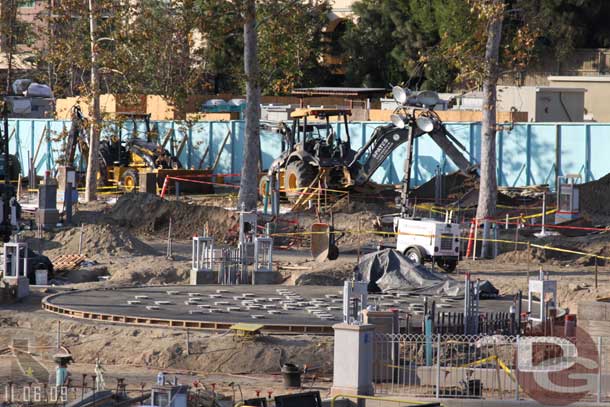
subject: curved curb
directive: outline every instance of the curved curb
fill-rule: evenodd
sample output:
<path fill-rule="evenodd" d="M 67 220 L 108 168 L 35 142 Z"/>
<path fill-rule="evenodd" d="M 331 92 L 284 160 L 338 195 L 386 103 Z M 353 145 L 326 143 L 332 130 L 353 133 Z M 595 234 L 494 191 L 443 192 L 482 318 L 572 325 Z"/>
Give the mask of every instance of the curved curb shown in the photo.
<path fill-rule="evenodd" d="M 235 323 L 173 319 L 159 318 L 112 314 L 79 310 L 63 306 L 55 305 L 50 301 L 60 296 L 93 291 L 115 290 L 114 289 L 97 289 L 77 290 L 69 292 L 52 294 L 43 298 L 41 304 L 42 309 L 48 312 L 74 319 L 94 321 L 125 325 L 144 326 L 152 328 L 187 329 L 191 330 L 214 331 L 226 331 Z M 332 326 L 326 325 L 271 324 L 263 324 L 262 332 L 272 334 L 285 334 L 294 335 L 303 334 L 332 335 L 334 332 Z"/>

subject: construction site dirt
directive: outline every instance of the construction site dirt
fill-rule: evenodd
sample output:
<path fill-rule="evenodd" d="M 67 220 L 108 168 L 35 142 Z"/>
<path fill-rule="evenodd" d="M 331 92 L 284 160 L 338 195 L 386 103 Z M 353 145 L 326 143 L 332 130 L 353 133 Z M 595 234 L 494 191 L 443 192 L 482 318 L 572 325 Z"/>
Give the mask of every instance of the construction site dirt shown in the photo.
<path fill-rule="evenodd" d="M 191 264 L 192 236 L 203 233 L 204 228 L 221 243 L 229 244 L 236 241 L 238 218 L 231 210 L 212 205 L 213 199 L 196 197 L 179 200 L 163 200 L 149 195 L 127 194 L 115 200 L 80 205 L 74 219 L 74 225 L 36 237 L 36 231 L 24 231 L 20 234 L 33 249 L 38 249 L 51 258 L 63 254 L 81 254 L 86 258 L 77 269 L 54 275 L 56 288 L 34 289 L 27 300 L 0 309 L 0 349 L 9 346 L 15 337 L 31 337 L 41 346 L 56 347 L 58 324 L 61 344 L 69 349 L 75 358 L 74 375 L 78 381 L 78 372 L 90 372 L 96 359 L 103 360 L 108 377 L 124 377 L 133 382 L 149 381 L 161 370 L 174 372 L 189 381 L 197 380 L 216 384 L 226 393 L 231 393 L 230 382 L 240 382 L 245 396 L 254 395 L 256 390 L 280 390 L 279 377 L 281 363 L 289 362 L 310 367 L 313 389 L 328 390 L 332 371 L 333 337 L 298 333 L 292 336 L 266 334 L 253 340 L 233 339 L 233 334 L 226 329 L 215 333 L 192 330 L 179 329 L 118 325 L 111 323 L 67 318 L 41 309 L 42 298 L 66 290 L 104 289 L 117 306 L 127 302 L 127 298 L 114 298 L 112 288 L 140 286 L 160 286 L 154 290 L 166 293 L 175 289 L 171 285 L 188 285 Z M 502 296 L 511 297 L 521 290 L 527 292 L 528 278 L 537 275 L 540 267 L 558 282 L 558 303 L 574 314 L 580 301 L 610 294 L 610 267 L 602 260 L 595 266 L 590 257 L 541 249 L 527 250 L 526 241 L 606 255 L 610 247 L 610 237 L 601 230 L 589 236 L 573 237 L 558 236 L 541 240 L 521 233 L 515 240 L 514 228 L 498 233 L 500 255 L 494 260 L 462 259 L 453 275 L 458 280 L 467 272 L 474 278 L 492 281 Z M 385 204 L 360 204 L 354 201 L 345 211 L 334 213 L 334 227 L 346 234 L 340 245 L 340 257 L 333 261 L 314 262 L 309 253 L 308 236 L 301 234 L 318 218 L 312 211 L 281 215 L 278 219 L 282 223 L 273 256 L 274 266 L 281 274 L 283 283 L 273 288 L 299 291 L 301 285 L 327 286 L 315 297 L 324 297 L 324 293 L 338 295 L 343 281 L 351 279 L 358 257 L 393 239 L 379 232 L 380 216 L 396 210 Z M 167 258 L 167 240 L 170 217 L 172 225 L 172 259 Z M 27 383 L 28 377 L 18 370 L 13 380 Z M 240 294 L 256 291 L 257 287 L 239 286 Z M 340 320 L 340 310 L 335 310 L 337 320 L 326 322 L 327 327 Z M 233 200 L 226 198 L 220 205 L 229 204 Z M 52 360 L 47 360 L 48 368 L 53 366 Z M 180 302 L 188 300 L 188 293 Z"/>

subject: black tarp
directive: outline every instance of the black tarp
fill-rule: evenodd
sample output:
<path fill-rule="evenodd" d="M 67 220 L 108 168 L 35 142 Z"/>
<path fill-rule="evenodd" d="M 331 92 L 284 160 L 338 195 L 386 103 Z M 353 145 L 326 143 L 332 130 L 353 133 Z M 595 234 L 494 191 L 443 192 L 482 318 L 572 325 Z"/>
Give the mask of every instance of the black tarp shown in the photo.
<path fill-rule="evenodd" d="M 357 278 L 368 282 L 369 292 L 408 291 L 431 295 L 442 295 L 454 297 L 464 297 L 464 281 L 455 280 L 450 275 L 432 270 L 422 265 L 417 265 L 413 263 L 396 250 L 392 249 L 386 249 L 364 255 L 356 268 Z M 498 290 L 488 281 L 481 281 L 480 288 L 482 296 L 493 296 L 498 294 Z"/>

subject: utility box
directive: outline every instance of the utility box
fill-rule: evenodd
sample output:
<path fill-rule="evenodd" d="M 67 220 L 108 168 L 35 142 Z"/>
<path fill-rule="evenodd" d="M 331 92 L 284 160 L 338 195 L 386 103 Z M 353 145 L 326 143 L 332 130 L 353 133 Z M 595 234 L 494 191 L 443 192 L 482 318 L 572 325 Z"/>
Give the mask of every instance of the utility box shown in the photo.
<path fill-rule="evenodd" d="M 460 229 L 460 225 L 453 223 L 447 223 L 430 219 L 410 218 L 394 217 L 394 230 L 397 234 L 396 249 L 402 253 L 411 261 L 416 264 L 422 264 L 426 261 L 434 261 L 445 270 L 449 272 L 453 271 L 457 265 L 459 253 Z"/>
<path fill-rule="evenodd" d="M 565 177 L 560 177 L 558 181 L 557 202 L 557 210 L 555 213 L 555 223 L 558 224 L 571 221 L 581 217 L 580 210 L 580 198 L 579 189 L 580 185 L 576 181 L 580 179 L 580 175 L 576 174 L 577 175 L 568 175 Z"/>
<path fill-rule="evenodd" d="M 585 95 L 586 89 L 582 88 L 554 87 L 536 86 L 498 86 L 498 92 L 497 105 L 498 111 L 526 111 L 530 120 L 537 122 L 582 122 L 584 119 L 585 105 Z"/>
<path fill-rule="evenodd" d="M 73 189 L 76 189 L 77 185 L 76 173 L 74 169 L 70 167 L 66 166 L 58 166 L 57 181 L 57 189 L 60 191 L 65 191 L 67 183 L 71 183 Z"/>
<path fill-rule="evenodd" d="M 27 256 L 28 248 L 27 244 L 22 242 L 10 242 L 3 245 L 3 282 L 15 288 L 16 292 L 16 299 L 20 299 L 29 296 L 29 285 Z"/>
<path fill-rule="evenodd" d="M 169 385 L 158 385 L 152 387 L 149 407 L 187 407 L 189 385 L 177 385 L 173 386 Z"/>
<path fill-rule="evenodd" d="M 39 186 L 38 195 L 38 199 L 37 222 L 45 227 L 53 227 L 59 222 L 59 212 L 57 208 L 57 192 L 58 186 L 56 182 L 48 176 L 46 176 Z"/>

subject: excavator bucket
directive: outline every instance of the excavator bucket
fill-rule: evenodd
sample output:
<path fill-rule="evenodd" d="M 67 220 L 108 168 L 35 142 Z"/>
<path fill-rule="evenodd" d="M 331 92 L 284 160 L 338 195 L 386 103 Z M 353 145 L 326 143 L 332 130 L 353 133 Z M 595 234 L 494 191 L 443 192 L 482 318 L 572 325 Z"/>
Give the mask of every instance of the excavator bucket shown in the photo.
<path fill-rule="evenodd" d="M 330 248 L 330 225 L 327 223 L 315 223 L 311 225 L 311 253 L 313 258 L 317 261 L 322 261 L 328 259 Z"/>
<path fill-rule="evenodd" d="M 317 261 L 332 260 L 336 260 L 339 255 L 339 251 L 337 245 L 335 244 L 334 231 L 332 226 L 327 223 L 314 223 L 311 227 L 311 253 L 313 258 Z"/>

